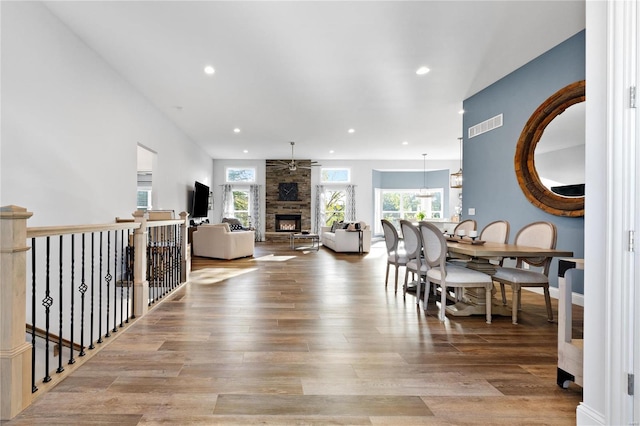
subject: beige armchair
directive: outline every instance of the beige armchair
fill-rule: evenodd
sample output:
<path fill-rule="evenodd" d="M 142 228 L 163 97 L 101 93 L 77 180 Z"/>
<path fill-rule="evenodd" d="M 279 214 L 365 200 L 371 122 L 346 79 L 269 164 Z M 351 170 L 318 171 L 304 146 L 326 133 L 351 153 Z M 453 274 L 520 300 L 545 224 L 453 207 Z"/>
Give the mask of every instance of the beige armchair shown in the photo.
<path fill-rule="evenodd" d="M 207 224 L 199 226 L 192 236 L 193 255 L 198 256 L 230 260 L 243 257 L 253 256 L 254 250 L 254 242 L 255 238 L 254 231 L 231 231 L 228 223 L 223 223 L 219 224 Z"/>

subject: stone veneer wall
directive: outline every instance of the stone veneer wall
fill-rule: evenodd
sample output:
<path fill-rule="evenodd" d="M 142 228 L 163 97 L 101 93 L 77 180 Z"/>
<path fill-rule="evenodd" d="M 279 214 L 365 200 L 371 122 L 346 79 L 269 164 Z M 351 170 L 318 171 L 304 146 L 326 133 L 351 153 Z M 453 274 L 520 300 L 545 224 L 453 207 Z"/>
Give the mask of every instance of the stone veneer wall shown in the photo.
<path fill-rule="evenodd" d="M 311 205 L 311 170 L 308 168 L 302 168 L 298 167 L 296 171 L 289 171 L 287 167 L 282 167 L 283 162 L 287 162 L 291 160 L 266 160 L 266 181 L 265 198 L 266 202 L 265 211 L 265 235 L 267 241 L 271 240 L 288 238 L 289 233 L 285 232 L 275 232 L 275 214 L 300 214 L 302 222 L 301 227 L 304 230 L 312 230 Z M 297 183 L 298 191 L 298 201 L 279 201 L 279 183 Z M 296 165 L 309 167 L 311 160 L 296 160 Z"/>

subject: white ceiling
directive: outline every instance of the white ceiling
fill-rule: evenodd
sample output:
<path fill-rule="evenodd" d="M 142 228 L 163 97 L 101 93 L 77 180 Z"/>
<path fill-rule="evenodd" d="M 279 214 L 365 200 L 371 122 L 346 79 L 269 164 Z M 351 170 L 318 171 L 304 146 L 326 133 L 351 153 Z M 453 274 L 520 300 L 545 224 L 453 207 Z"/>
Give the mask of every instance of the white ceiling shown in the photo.
<path fill-rule="evenodd" d="M 278 2 L 212 1 L 55 1 L 45 3 L 53 12 L 153 104 L 215 159 L 239 159 L 290 158 L 290 141 L 295 141 L 295 157 L 315 159 L 420 159 L 425 151 L 430 159 L 458 159 L 459 153 L 458 137 L 462 136 L 462 101 L 585 28 L 585 1 L 324 1 Z M 420 77 L 414 71 L 424 64 L 432 71 Z M 216 68 L 213 77 L 202 72 L 206 64 Z"/>

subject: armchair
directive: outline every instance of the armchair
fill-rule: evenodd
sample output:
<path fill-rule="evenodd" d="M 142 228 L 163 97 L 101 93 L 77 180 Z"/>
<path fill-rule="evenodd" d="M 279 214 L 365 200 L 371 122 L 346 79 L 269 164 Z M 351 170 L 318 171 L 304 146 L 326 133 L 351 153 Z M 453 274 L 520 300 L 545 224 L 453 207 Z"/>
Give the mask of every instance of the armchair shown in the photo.
<path fill-rule="evenodd" d="M 198 256 L 230 260 L 242 257 L 253 256 L 254 248 L 254 231 L 231 231 L 228 223 L 220 223 L 222 224 L 200 225 L 192 236 L 193 255 Z"/>

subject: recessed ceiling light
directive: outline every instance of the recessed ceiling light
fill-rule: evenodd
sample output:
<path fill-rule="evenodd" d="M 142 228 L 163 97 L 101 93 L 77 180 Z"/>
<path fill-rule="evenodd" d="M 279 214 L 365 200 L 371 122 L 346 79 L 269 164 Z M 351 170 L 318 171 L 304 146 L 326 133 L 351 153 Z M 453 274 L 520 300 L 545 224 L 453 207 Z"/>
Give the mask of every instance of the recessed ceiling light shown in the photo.
<path fill-rule="evenodd" d="M 332 154 L 335 152 L 334 150 L 330 150 L 329 153 Z"/>
<path fill-rule="evenodd" d="M 348 133 L 352 134 L 353 133 L 356 131 L 352 128 L 348 130 Z"/>
<path fill-rule="evenodd" d="M 465 110 L 463 109 L 461 109 L 457 112 L 460 114 L 464 114 L 465 112 Z"/>
<path fill-rule="evenodd" d="M 241 131 L 241 129 L 239 128 L 234 128 L 234 133 L 240 133 Z"/>
<path fill-rule="evenodd" d="M 408 141 L 404 141 L 403 140 L 402 145 L 408 145 L 409 144 Z"/>
<path fill-rule="evenodd" d="M 213 75 L 215 72 L 215 68 L 214 70 L 213 66 L 205 66 L 204 71 L 207 75 Z"/>
<path fill-rule="evenodd" d="M 245 153 L 245 154 L 249 152 L 249 151 L 245 149 L 244 151 L 243 149 L 243 153 Z"/>
<path fill-rule="evenodd" d="M 428 73 L 429 73 L 430 69 L 429 68 L 425 66 L 422 66 L 416 70 L 416 74 L 419 75 L 424 75 Z"/>

